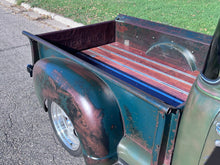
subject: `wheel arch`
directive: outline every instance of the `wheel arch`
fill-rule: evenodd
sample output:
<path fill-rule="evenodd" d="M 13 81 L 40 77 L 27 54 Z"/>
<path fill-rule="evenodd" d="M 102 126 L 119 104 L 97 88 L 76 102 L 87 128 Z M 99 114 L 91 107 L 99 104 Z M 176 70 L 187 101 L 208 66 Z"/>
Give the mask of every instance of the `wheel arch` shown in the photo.
<path fill-rule="evenodd" d="M 70 60 L 61 58 L 52 57 L 39 60 L 34 67 L 33 74 L 35 90 L 42 106 L 46 107 L 45 102 L 47 100 L 53 100 L 63 108 L 70 117 L 75 127 L 80 139 L 82 145 L 84 158 L 87 164 L 98 164 L 103 162 L 109 164 L 117 160 L 117 146 L 123 135 L 123 125 L 119 106 L 113 92 L 107 84 L 95 74 Z"/>

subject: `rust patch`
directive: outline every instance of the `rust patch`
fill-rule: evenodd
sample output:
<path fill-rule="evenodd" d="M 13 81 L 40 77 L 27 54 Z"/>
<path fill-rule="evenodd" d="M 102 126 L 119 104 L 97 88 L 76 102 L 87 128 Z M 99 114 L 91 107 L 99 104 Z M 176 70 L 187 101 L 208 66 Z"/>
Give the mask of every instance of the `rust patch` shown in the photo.
<path fill-rule="evenodd" d="M 84 103 L 89 107 L 85 108 L 84 106 L 86 106 L 82 104 L 85 104 L 82 102 L 81 105 L 78 102 L 78 108 L 81 109 L 77 111 L 77 115 L 75 117 L 76 120 L 75 121 L 77 127 L 81 129 L 79 131 L 78 133 L 80 134 L 81 140 L 83 140 L 85 145 L 84 146 L 86 150 L 91 152 L 95 155 L 94 156 L 100 157 L 104 157 L 109 154 L 106 147 L 104 143 L 103 145 L 103 141 L 105 138 L 105 134 L 103 129 L 102 122 L 103 116 L 101 110 L 96 109 L 88 99 L 89 98 L 82 98 L 85 99 L 87 103 Z M 76 100 L 76 102 L 81 101 L 83 100 L 80 99 L 78 100 Z"/>
<path fill-rule="evenodd" d="M 134 125 L 133 121 L 135 121 L 132 118 L 132 116 L 129 110 L 125 105 L 124 107 L 126 114 L 126 115 L 128 119 L 128 123 L 129 121 L 127 128 L 128 126 L 130 133 L 131 131 L 131 135 L 126 135 L 130 138 L 140 146 L 147 151 L 147 152 L 152 153 L 152 149 L 148 148 L 147 145 L 146 141 L 144 141 L 141 134 L 136 128 Z"/>
<path fill-rule="evenodd" d="M 41 104 L 45 98 L 56 101 L 66 112 L 69 116 L 73 123 L 77 132 L 84 150 L 84 156 L 86 161 L 88 161 L 87 164 L 92 164 L 92 162 L 98 163 L 96 162 L 109 162 L 113 160 L 116 161 L 117 155 L 113 155 L 116 151 L 116 147 L 121 137 L 118 135 L 113 135 L 116 133 L 120 134 L 120 132 L 124 130 L 119 128 L 118 121 L 111 116 L 107 123 L 104 119 L 105 115 L 106 110 L 102 108 L 103 103 L 99 102 L 99 98 L 104 97 L 107 102 L 105 103 L 111 103 L 113 95 L 103 81 L 97 77 L 83 68 L 77 65 L 74 66 L 69 63 L 72 61 L 65 60 L 60 63 L 59 59 L 52 61 L 48 60 L 43 60 L 37 64 L 35 69 L 39 74 L 35 75 L 35 87 L 38 92 Z M 74 74 L 78 74 L 81 78 L 75 83 L 74 77 L 73 75 L 73 79 L 69 79 L 69 75 L 68 70 L 65 72 L 60 69 L 56 69 L 56 65 L 60 65 L 63 64 L 65 69 L 70 69 L 70 72 L 74 71 Z M 85 81 L 90 86 L 95 86 L 88 89 L 86 83 L 86 89 L 80 81 Z M 93 92 L 97 92 L 97 99 L 96 97 L 96 93 Z M 49 66 L 51 62 L 52 66 Z M 78 80 L 78 77 L 75 78 Z M 96 91 L 92 90 L 96 89 Z"/>
<path fill-rule="evenodd" d="M 128 28 L 126 26 L 120 25 L 119 22 L 116 26 L 116 31 L 123 33 L 123 32 L 128 31 Z"/>
<path fill-rule="evenodd" d="M 50 98 L 54 100 L 59 98 L 59 97 L 58 93 L 50 89 L 43 89 L 42 91 L 42 95 L 46 98 Z"/>
<path fill-rule="evenodd" d="M 173 153 L 174 150 L 175 140 L 171 140 L 171 144 L 172 144 L 170 149 L 169 149 L 167 154 L 165 155 L 164 164 L 166 165 L 170 165 Z"/>
<path fill-rule="evenodd" d="M 33 73 L 34 77 L 40 75 L 42 75 L 42 71 L 43 73 L 46 68 L 47 62 L 45 60 L 41 60 L 37 62 L 34 66 Z"/>
<path fill-rule="evenodd" d="M 62 76 L 59 72 L 55 71 L 52 73 L 56 74 L 56 80 L 55 78 L 56 83 L 63 82 L 62 85 L 62 89 L 56 90 L 59 91 L 65 90 L 67 92 L 61 92 L 65 94 L 69 93 L 72 97 L 66 105 L 69 105 L 69 109 L 73 109 L 75 107 L 74 111 L 69 111 L 74 114 L 69 114 L 74 117 L 74 121 L 73 122 L 78 134 L 79 134 L 82 143 L 85 149 L 88 153 L 87 154 L 100 158 L 108 155 L 108 148 L 106 148 L 106 140 L 107 140 L 105 132 L 103 129 L 102 121 L 103 117 L 102 110 L 100 109 L 96 109 L 92 103 L 89 99 L 88 96 L 83 96 L 72 88 L 72 87 Z"/>
<path fill-rule="evenodd" d="M 53 89 L 55 89 L 56 92 L 56 86 L 52 78 L 50 77 L 48 77 L 49 82 Z"/>

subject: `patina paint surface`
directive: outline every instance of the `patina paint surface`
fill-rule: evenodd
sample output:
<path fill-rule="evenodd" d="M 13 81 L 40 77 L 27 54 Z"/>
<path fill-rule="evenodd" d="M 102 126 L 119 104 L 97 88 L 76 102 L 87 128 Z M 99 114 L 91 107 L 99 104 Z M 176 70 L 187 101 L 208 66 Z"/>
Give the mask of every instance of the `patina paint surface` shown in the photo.
<path fill-rule="evenodd" d="M 169 126 L 171 121 L 169 116 L 174 114 L 167 115 L 166 112 L 169 106 L 166 106 L 146 95 L 146 100 L 138 97 L 132 94 L 125 89 L 113 83 L 104 76 L 99 75 L 109 86 L 111 88 L 115 95 L 119 104 L 123 118 L 125 130 L 125 134 L 131 139 L 139 146 L 149 153 L 151 156 L 149 161 L 153 164 L 157 164 L 158 160 L 164 158 L 165 153 L 166 151 L 161 151 L 162 145 L 168 145 L 167 143 L 171 143 L 169 152 L 169 154 L 167 150 L 166 156 L 166 162 L 169 162 L 172 154 L 174 139 L 175 141 L 175 131 L 173 130 L 171 131 L 171 135 L 166 135 L 170 137 L 169 138 L 169 142 L 162 144 L 162 140 L 165 138 L 168 139 L 168 137 L 163 136 L 164 132 L 169 131 L 169 127 L 165 128 L 165 122 Z M 75 66 L 70 63 L 64 65 L 74 71 Z M 88 163 L 94 164 L 95 160 L 89 157 L 86 157 Z M 63 82 L 62 76 L 56 72 L 57 78 L 61 82 Z M 75 96 L 74 91 L 67 92 L 62 90 L 59 95 L 63 93 L 71 93 Z M 74 73 L 80 74 L 85 73 L 78 69 Z M 88 72 L 83 75 L 86 79 L 89 77 Z M 90 151 L 91 148 L 85 147 L 86 150 Z M 86 87 L 84 87 L 85 94 L 87 90 Z M 68 105 L 64 101 L 63 106 Z M 94 115 L 94 119 L 100 116 Z M 53 82 L 52 81 L 51 86 L 55 86 Z M 89 97 L 84 97 L 85 101 Z M 45 68 L 43 63 L 41 67 Z M 81 133 L 86 137 L 85 133 Z M 50 49 L 47 49 L 47 52 L 50 51 Z M 55 93 L 50 95 L 55 96 Z M 66 85 L 66 82 L 62 87 Z M 170 120 L 167 123 L 166 120 Z M 80 124 L 84 124 L 84 122 L 80 123 Z M 113 124 L 112 127 L 116 127 Z M 107 152 L 104 149 L 103 152 Z M 63 55 L 58 55 L 61 57 Z M 104 90 L 100 88 L 99 90 Z M 70 107 L 65 107 L 68 109 Z M 96 145 L 95 147 L 98 149 Z"/>
<path fill-rule="evenodd" d="M 41 60 L 37 62 L 34 68 L 34 82 L 36 91 L 41 103 L 43 104 L 45 99 L 53 100 L 62 107 L 71 118 L 76 129 L 83 147 L 84 156 L 87 164 L 110 164 L 117 160 L 116 148 L 123 134 L 122 122 L 119 109 L 113 94 L 105 83 L 95 75 L 78 65 L 74 64 L 68 60 L 57 58 L 46 58 L 48 59 Z"/>
<path fill-rule="evenodd" d="M 202 92 L 211 97 L 217 100 L 220 100 L 220 80 L 218 83 L 214 84 L 209 84 L 203 81 L 198 81 L 197 84 L 198 87 L 201 91 Z"/>
<path fill-rule="evenodd" d="M 209 160 L 210 162 L 209 157 L 210 159 L 215 148 L 216 147 L 217 147 L 215 143 L 217 142 L 215 141 L 220 141 L 220 135 L 217 133 L 216 128 L 216 124 L 219 123 L 220 123 L 220 115 L 218 112 L 218 114 L 213 122 L 208 135 L 205 143 L 203 151 L 201 156 L 200 163 L 198 164 L 202 165 L 208 162 Z M 220 162 L 215 162 L 215 164 L 217 164 Z"/>
<path fill-rule="evenodd" d="M 178 130 L 179 122 L 181 115 L 180 109 L 175 112 L 175 114 L 170 114 L 169 116 L 170 120 L 170 124 L 166 123 L 166 129 L 165 127 L 166 132 L 164 132 L 164 136 L 168 138 L 167 139 L 165 137 L 165 143 L 162 143 L 162 147 L 165 147 L 160 150 L 162 151 L 160 159 L 158 164 L 169 165 L 171 164 L 175 145 L 177 132 Z M 165 151 L 162 150 L 165 149 Z M 168 118 L 167 120 L 169 120 Z"/>
<path fill-rule="evenodd" d="M 38 50 L 39 52 L 38 45 L 37 41 L 33 40 L 34 39 L 29 39 L 31 47 L 32 57 L 32 64 L 35 64 L 39 59 L 39 53 Z"/>
<path fill-rule="evenodd" d="M 220 91 L 220 84 L 212 85 L 208 83 L 201 79 L 200 75 L 193 87 L 190 95 L 189 96 L 184 109 L 182 119 L 181 117 L 180 127 L 178 132 L 176 144 L 172 164 L 176 165 L 176 164 L 180 165 L 191 164 L 198 164 L 202 153 L 205 142 L 211 126 L 216 116 L 220 110 L 220 99 L 219 95 Z"/>
<path fill-rule="evenodd" d="M 136 143 L 131 139 L 127 136 L 123 137 L 118 146 L 118 150 L 117 151 L 120 158 L 125 161 L 129 163 L 127 164 L 138 165 L 147 165 L 151 164 L 151 153 L 147 152 L 146 150 Z"/>
<path fill-rule="evenodd" d="M 142 148 L 151 155 L 150 160 L 151 164 L 156 164 L 159 160 L 163 162 L 164 156 L 166 151 L 166 162 L 169 162 L 172 155 L 173 145 L 175 138 L 175 131 L 171 131 L 170 135 L 163 136 L 164 132 L 169 132 L 169 128 L 171 120 L 169 116 L 172 116 L 166 114 L 166 110 L 168 110 L 169 106 L 162 103 L 160 101 L 145 94 L 145 99 L 139 97 L 131 93 L 126 89 L 122 87 L 118 84 L 114 82 L 105 75 L 97 74 L 101 79 L 105 81 L 111 89 L 116 97 L 118 104 L 120 108 L 124 123 L 125 133 L 129 138 L 133 140 L 135 144 Z M 43 45 L 39 45 L 40 51 L 40 58 L 57 57 L 66 58 L 64 55 L 51 49 L 49 49 Z M 172 146 L 169 151 L 161 150 L 162 145 L 168 145 Z M 94 159 L 87 157 L 86 156 L 87 162 L 93 163 Z M 70 64 L 69 63 L 68 67 L 74 69 L 74 65 Z M 74 71 L 78 74 L 82 74 L 82 71 Z M 163 144 L 162 142 L 164 138 L 166 142 Z M 141 92 L 138 89 L 136 92 L 137 93 Z M 64 106 L 67 103 L 63 103 Z M 169 139 L 169 142 L 166 141 Z"/>
<path fill-rule="evenodd" d="M 123 119 L 124 125 L 125 136 L 120 144 L 119 149 L 124 159 L 129 163 L 134 161 L 139 164 L 143 164 L 143 160 L 147 159 L 147 162 L 150 162 L 150 164 L 158 164 L 158 161 L 168 164 L 171 160 L 172 155 L 174 147 L 175 140 L 176 134 L 176 128 L 178 124 L 179 118 L 179 111 L 175 114 L 171 113 L 170 115 L 166 113 L 167 106 L 147 95 L 145 95 L 145 99 L 138 97 L 134 94 L 127 91 L 116 84 L 113 83 L 108 80 L 105 80 L 113 91 L 118 100 L 120 107 Z M 130 152 L 123 148 L 125 141 L 126 145 L 130 141 L 132 141 L 132 145 L 128 147 L 133 149 L 134 151 L 140 147 L 145 150 L 142 154 L 146 156 L 145 159 L 136 160 L 135 154 L 133 155 L 133 151 Z M 124 152 L 131 155 L 124 157 Z M 163 148 L 168 148 L 168 151 Z M 162 141 L 166 141 L 163 144 Z"/>

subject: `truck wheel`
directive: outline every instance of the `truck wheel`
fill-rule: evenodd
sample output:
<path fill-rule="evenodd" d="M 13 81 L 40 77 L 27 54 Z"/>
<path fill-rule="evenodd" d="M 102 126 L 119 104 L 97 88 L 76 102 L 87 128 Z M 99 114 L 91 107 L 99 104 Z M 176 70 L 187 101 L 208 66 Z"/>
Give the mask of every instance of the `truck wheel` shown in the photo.
<path fill-rule="evenodd" d="M 54 131 L 58 139 L 64 148 L 72 155 L 78 157 L 82 155 L 82 150 L 79 138 L 78 137 L 77 133 L 70 119 L 63 109 L 56 103 L 52 101 L 48 101 L 48 110 L 50 121 L 52 125 Z"/>

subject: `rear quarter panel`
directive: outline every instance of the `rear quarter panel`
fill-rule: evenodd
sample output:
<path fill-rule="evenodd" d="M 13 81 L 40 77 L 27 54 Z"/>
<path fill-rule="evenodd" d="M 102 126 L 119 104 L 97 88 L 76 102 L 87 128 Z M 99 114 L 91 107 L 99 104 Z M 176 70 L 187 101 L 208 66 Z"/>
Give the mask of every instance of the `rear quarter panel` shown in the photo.
<path fill-rule="evenodd" d="M 102 71 L 96 68 L 92 69 L 88 63 L 79 62 L 80 65 L 88 69 L 96 75 L 103 81 L 104 81 L 114 94 L 119 107 L 123 122 L 124 130 L 123 135 L 131 139 L 137 145 L 144 149 L 150 156 L 148 162 L 151 162 L 151 164 L 157 164 L 159 160 L 161 162 L 165 162 L 165 164 L 169 164 L 172 155 L 172 151 L 174 146 L 174 141 L 179 118 L 179 114 L 167 114 L 169 106 L 155 98 L 150 96 L 142 91 L 127 84 L 118 79 L 114 78 L 109 74 Z M 59 52 L 49 48 L 46 46 L 41 44 L 37 47 L 39 47 L 39 55 L 41 59 L 53 58 L 56 57 L 66 59 L 68 58 Z M 171 126 L 172 124 L 172 130 L 170 130 Z M 65 65 L 64 68 L 65 71 Z"/>
<path fill-rule="evenodd" d="M 178 132 L 177 139 L 175 147 L 173 160 L 172 163 L 174 165 L 199 164 L 201 156 L 205 143 L 207 137 L 211 126 L 216 116 L 220 110 L 220 88 L 219 84 L 214 85 L 208 84 L 202 79 L 200 75 L 192 88 L 191 92 L 185 105 Z"/>

